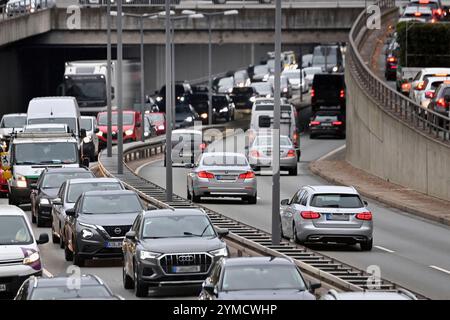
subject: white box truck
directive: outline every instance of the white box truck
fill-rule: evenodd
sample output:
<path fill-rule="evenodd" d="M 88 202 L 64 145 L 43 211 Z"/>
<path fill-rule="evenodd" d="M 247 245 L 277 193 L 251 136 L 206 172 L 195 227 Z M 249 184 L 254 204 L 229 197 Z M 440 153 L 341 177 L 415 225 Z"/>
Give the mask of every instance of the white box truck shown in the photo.
<path fill-rule="evenodd" d="M 92 115 L 96 116 L 98 112 L 107 111 L 107 92 L 106 88 L 107 82 L 107 61 L 74 61 L 66 63 L 61 95 L 66 96 L 72 96 L 76 98 L 82 115 Z M 140 105 L 140 84 L 141 78 L 140 67 L 140 63 L 129 60 L 124 60 L 122 65 L 123 103 L 124 109 L 136 110 Z M 113 108 L 117 108 L 117 94 L 118 90 L 117 81 L 117 62 L 112 60 L 111 71 L 111 99 Z"/>

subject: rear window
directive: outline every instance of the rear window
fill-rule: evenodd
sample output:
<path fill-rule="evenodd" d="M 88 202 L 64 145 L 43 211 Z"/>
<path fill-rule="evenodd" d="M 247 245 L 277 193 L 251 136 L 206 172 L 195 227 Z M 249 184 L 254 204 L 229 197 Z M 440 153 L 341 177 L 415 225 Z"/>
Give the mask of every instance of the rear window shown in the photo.
<path fill-rule="evenodd" d="M 315 194 L 311 200 L 310 206 L 320 208 L 359 208 L 363 207 L 363 203 L 358 195 L 350 194 Z"/>
<path fill-rule="evenodd" d="M 248 164 L 247 159 L 243 156 L 227 155 L 223 155 L 205 156 L 202 161 L 202 165 L 207 166 L 248 166 Z"/>
<path fill-rule="evenodd" d="M 273 111 L 274 109 L 274 105 L 258 105 L 255 107 L 255 111 Z M 292 111 L 291 108 L 291 106 L 287 105 L 282 105 L 281 107 L 281 111 L 288 112 Z"/>
<path fill-rule="evenodd" d="M 340 75 L 322 74 L 315 74 L 313 82 L 313 86 L 316 88 L 330 88 L 328 87 L 337 88 L 335 87 L 343 88 L 344 86 L 344 77 Z"/>
<path fill-rule="evenodd" d="M 235 94 L 244 94 L 249 95 L 253 94 L 253 88 L 249 87 L 235 87 L 232 92 Z"/>
<path fill-rule="evenodd" d="M 338 116 L 336 115 L 317 115 L 314 120 L 322 122 L 337 121 L 338 121 Z"/>

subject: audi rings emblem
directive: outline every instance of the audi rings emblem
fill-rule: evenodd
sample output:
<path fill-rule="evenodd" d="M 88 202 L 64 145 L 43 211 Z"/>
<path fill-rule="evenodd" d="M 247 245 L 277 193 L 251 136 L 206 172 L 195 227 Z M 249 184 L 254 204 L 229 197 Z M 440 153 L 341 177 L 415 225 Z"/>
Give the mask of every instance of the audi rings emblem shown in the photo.
<path fill-rule="evenodd" d="M 120 227 L 116 227 L 114 230 L 114 232 L 116 235 L 120 235 L 122 232 L 122 231 Z"/>
<path fill-rule="evenodd" d="M 177 260 L 179 261 L 177 262 L 193 262 L 194 260 L 194 256 L 192 255 L 181 255 L 183 256 L 178 256 Z"/>

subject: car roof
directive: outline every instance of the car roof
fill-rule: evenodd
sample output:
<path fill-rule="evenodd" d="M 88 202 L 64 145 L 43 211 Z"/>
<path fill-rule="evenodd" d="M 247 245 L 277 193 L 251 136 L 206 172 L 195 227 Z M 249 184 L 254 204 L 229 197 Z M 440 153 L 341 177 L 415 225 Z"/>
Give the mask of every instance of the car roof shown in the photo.
<path fill-rule="evenodd" d="M 358 194 L 358 193 L 354 187 L 350 186 L 351 187 L 343 186 L 321 185 L 319 186 L 305 186 L 305 187 L 310 189 L 315 193 L 334 193 L 353 194 Z"/>
<path fill-rule="evenodd" d="M 114 178 L 74 178 L 76 179 L 71 179 L 67 180 L 67 183 L 70 184 L 79 184 L 97 182 L 95 183 L 102 182 L 120 182 L 118 179 Z"/>
<path fill-rule="evenodd" d="M 413 294 L 406 291 L 376 291 L 354 292 L 337 292 L 333 290 L 329 290 L 331 291 L 327 293 L 337 300 L 412 300 L 417 298 Z"/>
<path fill-rule="evenodd" d="M 93 191 L 88 191 L 84 192 L 84 195 L 87 196 L 95 196 L 114 195 L 137 195 L 134 191 L 130 190 L 91 190 Z"/>
<path fill-rule="evenodd" d="M 203 216 L 207 216 L 207 214 L 202 210 L 200 209 L 190 208 L 188 209 L 173 209 L 175 210 L 167 209 L 160 209 L 152 210 L 144 212 L 144 217 L 157 217 L 176 216 L 190 216 L 194 215 Z"/>
<path fill-rule="evenodd" d="M 5 215 L 22 216 L 26 216 L 25 212 L 23 210 L 16 206 L 10 205 L 0 205 L 0 216 Z"/>
<path fill-rule="evenodd" d="M 53 277 L 49 278 L 39 277 L 35 277 L 35 281 L 34 287 L 42 288 L 61 287 L 67 287 L 67 281 L 70 280 L 73 275 L 69 274 L 60 275 Z M 85 286 L 95 286 L 104 285 L 103 281 L 98 278 L 99 277 L 92 275 L 88 274 L 86 275 L 82 275 L 76 280 L 80 280 L 80 285 Z"/>
<path fill-rule="evenodd" d="M 293 261 L 288 259 L 289 258 L 281 257 L 271 257 L 263 256 L 261 257 L 242 257 L 228 258 L 224 260 L 224 264 L 227 266 L 242 266 L 261 265 L 265 265 L 269 264 L 274 265 L 293 265 Z"/>
<path fill-rule="evenodd" d="M 27 113 L 10 113 L 9 114 L 5 114 L 1 117 L 3 118 L 8 117 L 27 117 Z"/>
<path fill-rule="evenodd" d="M 203 155 L 204 157 L 213 156 L 234 156 L 245 157 L 245 155 L 241 153 L 231 152 L 204 152 Z"/>
<path fill-rule="evenodd" d="M 424 68 L 421 70 L 422 74 L 422 76 L 428 74 L 442 74 L 447 73 L 445 74 L 450 74 L 450 68 L 440 67 L 433 67 L 429 68 Z"/>
<path fill-rule="evenodd" d="M 186 129 L 177 129 L 172 131 L 172 134 L 179 133 L 184 134 L 182 133 L 196 134 L 200 134 L 201 136 L 202 132 L 200 130 Z"/>
<path fill-rule="evenodd" d="M 81 167 L 72 167 L 54 168 L 48 167 L 42 172 L 45 173 L 49 174 L 58 173 L 70 173 L 85 172 L 92 173 L 91 171 L 85 168 Z"/>

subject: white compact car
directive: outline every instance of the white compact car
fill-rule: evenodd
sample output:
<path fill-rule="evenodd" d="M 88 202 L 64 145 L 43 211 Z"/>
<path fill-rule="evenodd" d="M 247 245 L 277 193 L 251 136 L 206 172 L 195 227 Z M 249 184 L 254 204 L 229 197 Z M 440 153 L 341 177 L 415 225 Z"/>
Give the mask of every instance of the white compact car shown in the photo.
<path fill-rule="evenodd" d="M 33 275 L 40 276 L 42 273 L 42 267 L 38 245 L 46 243 L 50 240 L 46 233 L 40 235 L 39 239 L 35 239 L 31 226 L 24 211 L 15 206 L 5 205 L 0 205 L 0 293 L 9 293 L 15 295 L 18 289 L 27 278 Z"/>

